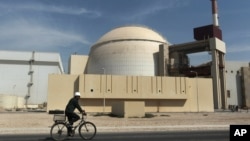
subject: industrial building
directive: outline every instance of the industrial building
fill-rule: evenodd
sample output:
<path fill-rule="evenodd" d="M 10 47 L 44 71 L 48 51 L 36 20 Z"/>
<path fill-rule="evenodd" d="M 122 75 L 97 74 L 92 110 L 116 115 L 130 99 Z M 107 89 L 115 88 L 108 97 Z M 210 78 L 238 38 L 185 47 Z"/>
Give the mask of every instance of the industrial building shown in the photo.
<path fill-rule="evenodd" d="M 250 63 L 248 62 L 228 61 L 226 61 L 225 70 L 226 78 L 227 98 L 227 103 L 228 108 L 233 108 L 237 107 L 239 108 L 250 107 L 250 92 L 249 88 L 250 82 Z"/>
<path fill-rule="evenodd" d="M 195 41 L 179 44 L 172 45 L 163 37 L 155 31 L 147 27 L 134 25 L 115 28 L 103 35 L 91 48 L 89 56 L 71 56 L 69 68 L 71 74 L 67 75 L 49 75 L 48 105 L 48 110 L 59 109 L 63 109 L 67 101 L 75 91 L 82 92 L 82 97 L 81 102 L 87 111 L 94 112 L 112 112 L 124 115 L 132 111 L 157 112 L 210 112 L 216 109 L 226 109 L 231 105 L 241 105 L 241 107 L 249 107 L 249 94 L 245 86 L 249 83 L 248 79 L 249 69 L 245 68 L 241 68 L 241 87 L 241 91 L 238 90 L 238 86 L 230 87 L 230 84 L 226 84 L 227 77 L 238 84 L 238 78 L 234 79 L 234 74 L 229 75 L 230 65 L 226 68 L 225 58 L 226 46 L 222 39 L 222 32 L 219 27 L 217 8 L 216 0 L 212 0 L 212 14 L 213 24 L 194 28 L 193 33 Z M 188 55 L 193 53 L 208 52 L 211 54 L 211 62 L 206 62 L 199 66 L 190 66 Z M 56 102 L 57 97 L 63 97 L 60 102 Z"/>
<path fill-rule="evenodd" d="M 1 89 L 0 90 L 0 108 L 8 109 L 19 108 L 25 108 L 26 105 L 28 108 L 37 107 L 38 105 L 42 105 L 46 106 L 47 101 L 48 79 L 48 75 L 53 73 L 58 74 L 64 73 L 61 61 L 60 55 L 57 53 L 30 52 L 29 52 L 19 51 L 0 51 L 0 79 L 1 77 L 0 85 Z"/>
<path fill-rule="evenodd" d="M 0 52 L 1 78 L 0 86 L 4 88 L 0 92 L 1 96 L 7 98 L 0 98 L 0 108 L 1 104 L 6 106 L 11 96 L 18 97 L 14 105 L 26 105 L 30 106 L 43 103 L 47 103 L 47 111 L 56 109 L 60 110 L 64 110 L 66 104 L 76 91 L 82 92 L 80 103 L 88 112 L 113 112 L 127 117 L 131 112 L 135 117 L 136 113 L 142 114 L 145 112 L 212 112 L 216 109 L 226 109 L 237 106 L 244 107 L 250 107 L 249 83 L 250 69 L 249 62 L 225 62 L 226 46 L 222 39 L 222 32 L 219 27 L 217 17 L 216 4 L 216 0 L 212 0 L 213 12 L 213 24 L 194 28 L 193 35 L 195 40 L 190 42 L 172 45 L 166 38 L 154 30 L 148 27 L 140 25 L 130 25 L 118 27 L 111 30 L 99 38 L 92 46 L 88 55 L 70 55 L 68 68 L 70 74 L 64 74 L 59 54 L 53 53 L 25 52 L 12 52 L 4 51 Z M 197 66 L 191 66 L 188 56 L 191 53 L 208 52 L 211 56 L 211 62 L 205 62 Z"/>
<path fill-rule="evenodd" d="M 160 34 L 156 32 L 149 28 L 140 26 L 125 26 L 123 27 L 119 27 L 114 29 L 107 33 L 98 40 L 91 48 L 89 55 L 88 63 L 86 69 L 86 74 L 101 74 L 124 75 L 149 76 L 157 76 L 159 72 L 158 71 L 158 63 L 157 58 L 158 60 L 159 44 L 169 44 Z"/>
<path fill-rule="evenodd" d="M 103 35 L 91 48 L 89 56 L 72 55 L 69 66 L 70 74 L 66 75 L 49 75 L 48 104 L 47 110 L 60 109 L 64 108 L 65 104 L 75 91 L 80 91 L 82 94 L 82 103 L 86 110 L 92 112 L 111 112 L 117 103 L 122 102 L 136 102 L 140 105 L 142 102 L 144 112 L 190 112 L 205 111 L 212 112 L 214 109 L 213 83 L 211 77 L 189 77 L 180 71 L 182 66 L 188 66 L 189 61 L 184 53 L 179 53 L 182 47 L 187 47 L 184 49 L 191 50 L 190 44 L 195 52 L 197 47 L 203 48 L 205 44 L 207 49 L 210 45 L 210 51 L 225 50 L 225 44 L 216 38 L 208 39 L 204 41 L 199 41 L 186 44 L 176 45 L 171 45 L 159 34 L 155 31 L 145 26 L 132 25 L 119 27 L 112 30 Z M 218 100 L 218 104 L 221 104 L 222 102 Z M 221 95 L 216 94 L 216 96 L 221 97 Z M 60 96 L 60 101 L 56 100 Z"/>

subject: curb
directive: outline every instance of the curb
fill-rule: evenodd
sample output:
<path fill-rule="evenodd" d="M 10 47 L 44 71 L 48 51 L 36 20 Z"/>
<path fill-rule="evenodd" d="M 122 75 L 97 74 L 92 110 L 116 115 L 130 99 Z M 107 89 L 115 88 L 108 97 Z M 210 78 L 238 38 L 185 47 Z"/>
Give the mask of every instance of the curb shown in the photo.
<path fill-rule="evenodd" d="M 170 126 L 172 125 L 169 125 L 165 126 L 126 126 L 118 127 L 120 126 L 114 127 L 97 127 L 97 132 L 101 133 L 110 132 L 132 132 L 136 131 L 140 132 L 149 131 L 195 131 L 200 130 L 198 131 L 205 130 L 203 131 L 210 130 L 229 130 L 229 125 L 176 125 Z M 46 127 L 48 128 L 0 128 L 0 135 L 13 134 L 50 134 L 50 127 Z"/>

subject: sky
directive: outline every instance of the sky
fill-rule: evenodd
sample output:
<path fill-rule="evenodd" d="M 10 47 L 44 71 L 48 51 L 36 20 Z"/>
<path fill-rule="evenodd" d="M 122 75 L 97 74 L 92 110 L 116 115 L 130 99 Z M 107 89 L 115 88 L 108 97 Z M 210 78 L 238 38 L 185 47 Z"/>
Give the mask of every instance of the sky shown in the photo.
<path fill-rule="evenodd" d="M 68 60 L 71 54 L 88 55 L 92 45 L 107 32 L 117 27 L 127 25 L 141 25 L 146 26 L 160 33 L 166 40 L 172 44 L 179 44 L 194 41 L 193 34 L 193 28 L 212 24 L 211 0 L 0 0 L 0 50 L 21 51 L 53 52 L 60 53 L 64 68 L 67 71 Z M 226 61 L 233 61 L 250 62 L 250 5 L 250 0 L 218 0 L 219 25 L 223 35 L 223 40 L 226 44 Z M 211 56 L 205 52 L 191 55 L 190 63 L 196 65 L 211 60 Z"/>

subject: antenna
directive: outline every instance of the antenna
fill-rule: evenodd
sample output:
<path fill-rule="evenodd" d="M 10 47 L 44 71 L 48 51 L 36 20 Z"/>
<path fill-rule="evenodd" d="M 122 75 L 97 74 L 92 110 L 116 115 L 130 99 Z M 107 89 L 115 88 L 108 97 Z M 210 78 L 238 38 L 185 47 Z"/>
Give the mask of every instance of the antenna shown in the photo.
<path fill-rule="evenodd" d="M 218 13 L 217 4 L 217 0 L 211 0 L 212 4 L 212 8 L 213 20 L 213 25 L 218 27 L 219 26 L 218 17 Z"/>

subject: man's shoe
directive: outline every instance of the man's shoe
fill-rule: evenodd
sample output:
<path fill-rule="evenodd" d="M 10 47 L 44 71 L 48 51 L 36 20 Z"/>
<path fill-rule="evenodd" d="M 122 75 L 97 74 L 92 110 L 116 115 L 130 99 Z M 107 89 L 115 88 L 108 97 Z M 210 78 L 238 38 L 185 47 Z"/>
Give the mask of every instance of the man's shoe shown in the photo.
<path fill-rule="evenodd" d="M 72 137 L 73 136 L 72 133 L 68 133 L 68 136 Z"/>
<path fill-rule="evenodd" d="M 68 131 L 68 136 L 69 136 L 73 137 L 74 135 L 74 131 L 72 130 L 70 131 Z"/>
<path fill-rule="evenodd" d="M 72 136 L 72 125 L 71 124 L 67 124 L 66 126 L 68 131 L 68 136 Z"/>

